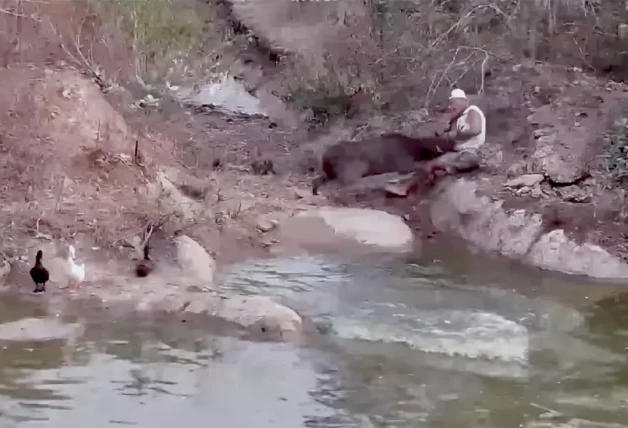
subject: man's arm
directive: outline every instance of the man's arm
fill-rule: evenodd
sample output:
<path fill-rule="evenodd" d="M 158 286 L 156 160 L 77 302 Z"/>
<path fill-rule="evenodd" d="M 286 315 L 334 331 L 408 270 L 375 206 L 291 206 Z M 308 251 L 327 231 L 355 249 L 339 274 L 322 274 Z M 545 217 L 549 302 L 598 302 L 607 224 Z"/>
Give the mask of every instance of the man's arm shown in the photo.
<path fill-rule="evenodd" d="M 440 133 L 442 134 L 446 134 L 450 133 L 453 129 L 453 127 L 457 120 L 462 114 L 464 111 L 464 109 L 462 109 L 456 113 L 451 115 L 452 116 L 447 117 L 446 121 L 447 125 L 445 129 Z M 448 112 L 452 111 L 448 109 Z"/>
<path fill-rule="evenodd" d="M 467 140 L 471 138 L 480 134 L 482 130 L 481 115 L 476 111 L 472 110 L 468 112 L 467 118 L 467 122 L 468 126 L 465 130 L 457 132 L 452 137 L 457 141 L 462 141 Z"/>

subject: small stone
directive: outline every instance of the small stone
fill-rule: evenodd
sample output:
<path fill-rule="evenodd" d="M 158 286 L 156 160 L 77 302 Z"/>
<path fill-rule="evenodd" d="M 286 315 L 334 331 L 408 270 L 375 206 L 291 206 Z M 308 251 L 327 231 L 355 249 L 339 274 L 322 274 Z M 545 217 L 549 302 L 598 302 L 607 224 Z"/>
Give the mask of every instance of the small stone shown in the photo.
<path fill-rule="evenodd" d="M 277 225 L 277 221 L 275 219 L 275 221 L 265 218 L 260 218 L 257 223 L 256 226 L 257 229 L 262 232 L 268 232 L 274 229 Z"/>
<path fill-rule="evenodd" d="M 514 187 L 512 188 L 521 187 L 532 187 L 540 183 L 544 180 L 544 174 L 525 174 L 507 181 L 504 185 L 506 187 Z"/>
<path fill-rule="evenodd" d="M 527 186 L 524 186 L 522 187 L 516 191 L 516 195 L 521 196 L 525 195 L 531 192 L 531 188 Z"/>

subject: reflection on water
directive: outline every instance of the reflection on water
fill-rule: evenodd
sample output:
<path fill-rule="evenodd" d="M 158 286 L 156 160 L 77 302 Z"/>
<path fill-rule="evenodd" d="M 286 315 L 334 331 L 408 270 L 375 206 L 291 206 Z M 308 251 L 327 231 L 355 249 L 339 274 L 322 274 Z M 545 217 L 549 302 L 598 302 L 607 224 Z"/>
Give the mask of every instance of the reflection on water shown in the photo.
<path fill-rule="evenodd" d="M 0 341 L 0 426 L 54 426 L 223 427 L 474 427 L 628 427 L 628 290 L 611 285 L 591 284 L 573 278 L 534 271 L 502 260 L 478 256 L 453 247 L 429 249 L 422 257 L 340 261 L 319 256 L 251 262 L 232 267 L 224 276 L 227 286 L 242 293 L 274 295 L 323 327 L 324 335 L 313 334 L 302 344 L 253 343 L 216 335 L 208 325 L 205 329 L 182 324 L 136 319 L 97 319 L 93 314 L 53 319 L 57 322 L 81 324 L 83 328 L 68 339 L 36 337 L 32 340 Z M 5 323 L 27 318 L 49 318 L 34 300 L 16 302 L 5 296 L 0 303 L 0 320 Z"/>

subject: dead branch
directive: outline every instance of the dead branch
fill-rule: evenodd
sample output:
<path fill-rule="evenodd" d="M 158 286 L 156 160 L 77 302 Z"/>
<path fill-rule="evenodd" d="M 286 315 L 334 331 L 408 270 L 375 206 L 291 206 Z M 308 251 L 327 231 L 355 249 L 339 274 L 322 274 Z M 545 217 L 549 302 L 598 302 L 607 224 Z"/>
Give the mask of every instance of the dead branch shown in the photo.
<path fill-rule="evenodd" d="M 106 82 L 100 67 L 95 64 L 92 54 L 90 59 L 86 58 L 82 51 L 83 47 L 81 40 L 82 36 L 82 31 L 87 15 L 87 13 L 83 18 L 77 31 L 77 35 L 72 40 L 74 48 L 74 52 L 71 51 L 64 42 L 64 37 L 56 28 L 50 20 L 47 21 L 51 29 L 59 39 L 59 44 L 68 57 L 78 66 L 87 71 L 103 91 L 105 91 L 110 87 Z"/>

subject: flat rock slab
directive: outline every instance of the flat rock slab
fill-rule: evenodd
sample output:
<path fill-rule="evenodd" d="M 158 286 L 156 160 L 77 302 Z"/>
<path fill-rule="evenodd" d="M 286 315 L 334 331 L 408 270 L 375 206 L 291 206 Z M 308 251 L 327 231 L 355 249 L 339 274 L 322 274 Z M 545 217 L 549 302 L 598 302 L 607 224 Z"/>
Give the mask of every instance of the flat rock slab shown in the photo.
<path fill-rule="evenodd" d="M 299 213 L 293 217 L 284 219 L 279 228 L 284 239 L 310 244 L 326 245 L 332 248 L 338 245 L 347 246 L 366 246 L 377 251 L 394 252 L 403 252 L 410 251 L 413 247 L 414 237 L 412 231 L 401 217 L 382 211 L 370 209 L 324 207 Z"/>

